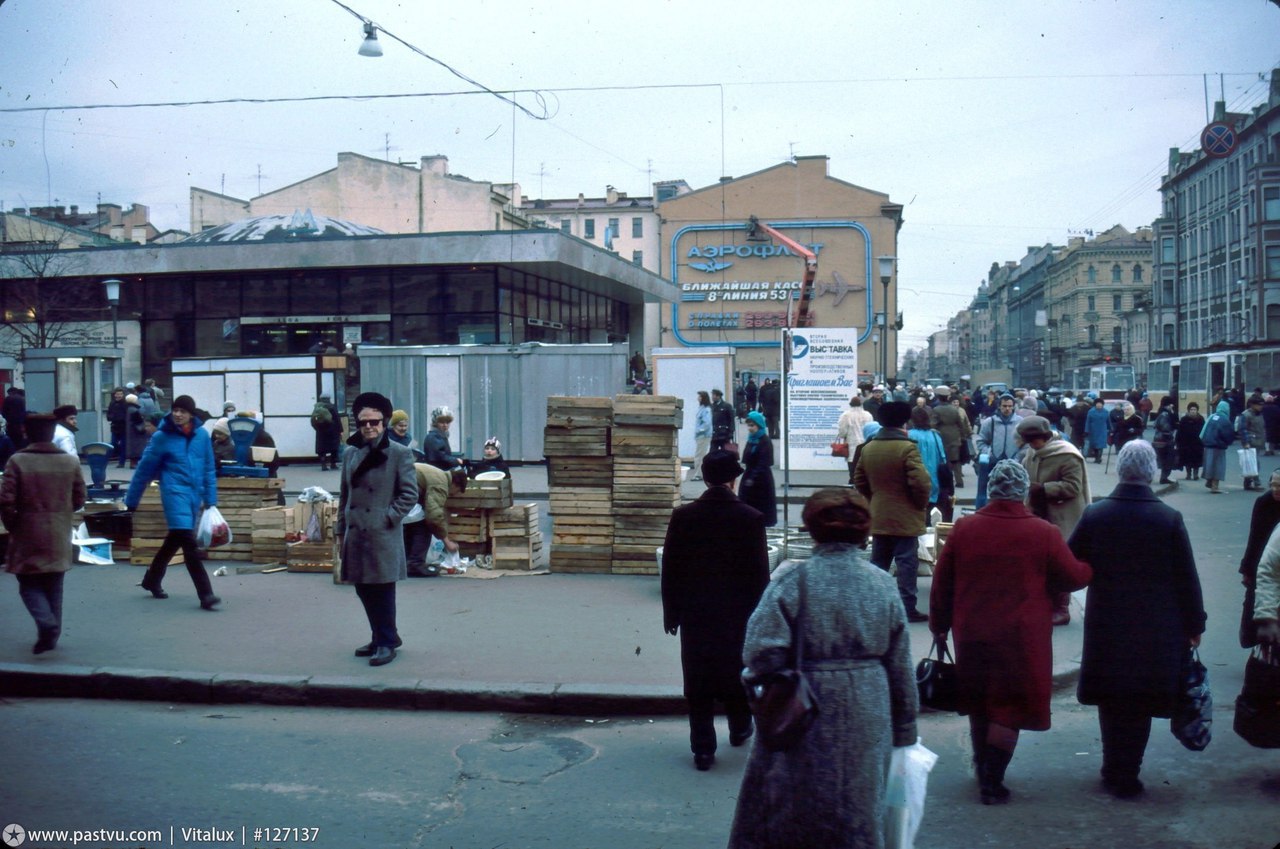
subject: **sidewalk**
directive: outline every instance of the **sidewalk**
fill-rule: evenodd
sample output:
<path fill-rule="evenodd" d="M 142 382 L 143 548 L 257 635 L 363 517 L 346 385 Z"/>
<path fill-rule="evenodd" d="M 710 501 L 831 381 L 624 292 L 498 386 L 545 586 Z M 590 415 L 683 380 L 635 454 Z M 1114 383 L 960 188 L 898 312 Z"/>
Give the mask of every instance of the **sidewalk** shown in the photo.
<path fill-rule="evenodd" d="M 11 575 L 0 576 L 0 694 L 219 703 L 254 703 L 438 710 L 497 710 L 593 716 L 683 714 L 678 639 L 663 633 L 658 578 L 638 576 L 542 574 L 485 579 L 458 576 L 407 580 L 398 586 L 398 617 L 404 645 L 393 664 L 374 669 L 351 653 L 367 639 L 367 622 L 352 589 L 324 574 L 244 572 L 228 563 L 228 576 L 212 578 L 223 608 L 202 612 L 184 569 L 171 567 L 165 583 L 171 598 L 157 601 L 137 587 L 142 566 L 79 566 L 67 576 L 63 635 L 56 651 L 37 656 L 30 653 L 35 631 Z M 1070 625 L 1054 629 L 1055 681 L 1063 686 L 1075 679 L 1083 639 L 1079 604 Z M 540 502 L 546 545 L 550 545 L 545 466 L 512 468 L 517 500 Z M 815 488 L 846 483 L 842 472 L 793 472 L 788 513 L 795 526 L 805 497 Z M 314 485 L 336 489 L 338 474 L 305 465 L 282 467 L 288 493 Z M 926 624 L 909 625 L 913 658 L 923 657 L 931 642 Z M 1115 475 L 1089 465 L 1095 497 L 1110 491 Z M 687 500 L 697 497 L 704 485 L 689 481 L 681 487 Z M 920 578 L 920 597 L 927 600 L 931 579 Z M 973 475 L 959 495 L 972 499 Z"/>

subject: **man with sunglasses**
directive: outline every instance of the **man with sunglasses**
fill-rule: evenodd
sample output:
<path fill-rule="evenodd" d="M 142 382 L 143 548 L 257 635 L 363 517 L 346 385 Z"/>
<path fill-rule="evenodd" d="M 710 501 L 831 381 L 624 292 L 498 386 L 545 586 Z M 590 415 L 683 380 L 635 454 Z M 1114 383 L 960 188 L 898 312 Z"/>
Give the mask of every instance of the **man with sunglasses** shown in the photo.
<path fill-rule="evenodd" d="M 358 395 L 353 404 L 353 418 L 357 431 L 348 440 L 349 449 L 342 457 L 339 509 L 335 528 L 340 552 L 342 580 L 353 583 L 367 615 L 371 631 L 371 641 L 355 650 L 355 656 L 369 659 L 370 666 L 381 666 L 393 661 L 402 642 L 396 628 L 396 582 L 408 576 L 401 522 L 418 500 L 418 488 L 410 449 L 389 439 L 387 425 L 393 410 L 391 401 L 378 393 L 368 392 Z"/>

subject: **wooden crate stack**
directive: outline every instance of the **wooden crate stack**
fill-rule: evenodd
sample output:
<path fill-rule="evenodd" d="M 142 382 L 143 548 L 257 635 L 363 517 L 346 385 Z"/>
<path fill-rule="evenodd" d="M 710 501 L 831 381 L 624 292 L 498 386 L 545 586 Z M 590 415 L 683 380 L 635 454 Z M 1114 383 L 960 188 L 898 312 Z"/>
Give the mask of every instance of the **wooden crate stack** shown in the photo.
<path fill-rule="evenodd" d="M 305 534 L 314 515 L 318 516 L 320 540 L 287 542 L 286 562 L 289 572 L 324 573 L 335 573 L 341 558 L 337 549 L 335 529 L 338 505 L 336 501 L 299 502 L 292 508 L 295 531 Z"/>
<path fill-rule="evenodd" d="M 492 546 L 491 515 L 509 508 L 513 505 L 512 482 L 510 478 L 494 481 L 469 480 L 466 491 L 462 493 L 451 493 L 446 502 L 446 508 L 449 513 L 449 534 L 451 539 L 458 543 L 460 556 L 468 558 L 490 553 Z"/>
<path fill-rule="evenodd" d="M 492 536 L 492 553 L 494 561 L 494 568 L 529 571 L 534 569 L 540 558 L 543 542 L 540 530 L 538 506 L 534 503 L 524 503 L 502 510 L 493 511 L 490 515 L 490 532 Z"/>
<path fill-rule="evenodd" d="M 549 567 L 554 572 L 609 572 L 613 556 L 613 522 L 612 499 L 613 459 L 610 455 L 610 430 L 613 420 L 613 404 L 609 398 L 553 396 L 547 400 L 547 423 L 544 433 L 544 453 L 548 459 L 549 504 L 553 522 Z"/>
<path fill-rule="evenodd" d="M 683 421 L 683 400 L 673 396 L 618 395 L 614 400 L 614 422 L 611 443 L 614 462 L 612 494 L 614 541 L 611 571 L 616 574 L 658 574 L 655 551 L 664 541 L 672 510 L 681 503 L 680 487 L 682 475 L 678 454 L 678 429 Z"/>
<path fill-rule="evenodd" d="M 277 505 L 285 480 L 278 478 L 253 478 L 226 477 L 217 479 L 218 505 L 232 532 L 232 543 L 209 550 L 209 560 L 229 560 L 246 561 L 252 558 L 253 515 L 256 510 Z"/>
<path fill-rule="evenodd" d="M 275 506 L 254 510 L 252 516 L 252 561 L 257 564 L 276 565 L 286 563 L 288 547 L 286 535 L 298 532 L 294 518 L 294 511 L 292 507 Z"/>
<path fill-rule="evenodd" d="M 254 512 L 260 508 L 277 505 L 279 491 L 285 482 L 281 479 L 219 478 L 217 482 L 219 509 L 230 527 L 233 538 L 230 544 L 208 550 L 208 560 L 250 560 L 253 555 Z M 148 565 L 158 551 L 168 530 L 163 511 L 159 485 L 152 484 L 144 491 L 132 520 L 132 543 L 130 563 Z M 180 552 L 170 563 L 182 561 Z"/>

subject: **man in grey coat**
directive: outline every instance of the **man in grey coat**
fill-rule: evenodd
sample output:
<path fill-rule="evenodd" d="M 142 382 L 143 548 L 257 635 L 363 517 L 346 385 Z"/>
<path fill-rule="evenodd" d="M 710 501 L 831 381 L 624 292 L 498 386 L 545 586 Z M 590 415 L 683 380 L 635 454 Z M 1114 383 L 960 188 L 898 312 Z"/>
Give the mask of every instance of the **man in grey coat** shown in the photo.
<path fill-rule="evenodd" d="M 355 650 L 355 657 L 368 657 L 371 667 L 391 663 L 401 642 L 396 625 L 396 582 L 408 577 L 401 522 L 417 502 L 418 490 L 411 449 L 389 440 L 387 424 L 394 409 L 389 399 L 377 393 L 367 392 L 358 396 L 353 403 L 353 417 L 358 431 L 347 442 L 352 448 L 343 454 L 338 515 L 335 526 L 341 558 L 342 580 L 354 583 L 371 628 L 371 642 Z"/>

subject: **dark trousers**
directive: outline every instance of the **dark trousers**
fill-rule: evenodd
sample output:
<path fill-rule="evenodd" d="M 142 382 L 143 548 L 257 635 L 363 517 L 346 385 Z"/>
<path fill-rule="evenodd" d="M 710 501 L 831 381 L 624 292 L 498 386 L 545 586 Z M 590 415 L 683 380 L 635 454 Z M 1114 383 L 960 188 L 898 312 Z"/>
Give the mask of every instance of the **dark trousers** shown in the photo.
<path fill-rule="evenodd" d="M 117 433 L 113 431 L 111 434 L 111 444 L 113 448 L 113 453 L 117 462 L 117 466 L 123 468 L 126 463 L 126 438 L 123 432 Z"/>
<path fill-rule="evenodd" d="M 717 737 L 714 724 L 716 697 L 708 695 L 686 696 L 689 712 L 691 750 L 695 754 L 715 754 L 717 747 Z M 751 714 L 744 692 L 736 694 L 724 694 L 721 700 L 724 704 L 731 736 L 744 734 L 752 728 Z"/>
<path fill-rule="evenodd" d="M 888 572 L 892 563 L 896 561 L 897 567 L 897 584 L 904 608 L 909 612 L 917 610 L 917 578 L 919 562 L 916 537 L 893 536 L 878 534 L 873 536 L 872 542 L 871 563 Z"/>
<path fill-rule="evenodd" d="M 427 521 L 419 521 L 401 525 L 407 561 L 407 568 L 409 573 L 422 572 L 426 565 L 426 558 L 431 542 L 431 535 L 427 530 Z"/>
<path fill-rule="evenodd" d="M 1152 724 L 1152 718 L 1147 714 L 1122 704 L 1102 704 L 1097 707 L 1103 750 L 1102 776 L 1110 780 L 1136 778 L 1140 771 Z"/>
<path fill-rule="evenodd" d="M 170 529 L 147 571 L 143 585 L 151 590 L 161 588 L 169 562 L 179 549 L 183 552 L 184 562 L 198 596 L 202 601 L 213 595 L 210 579 L 202 562 L 193 529 Z"/>
<path fill-rule="evenodd" d="M 401 644 L 396 625 L 396 583 L 355 583 L 355 590 L 363 605 L 371 630 L 371 641 L 375 647 L 395 648 Z"/>
<path fill-rule="evenodd" d="M 36 625 L 39 638 L 56 640 L 61 631 L 64 572 L 48 573 L 17 574 L 20 596 Z"/>

